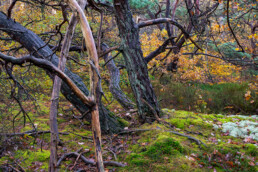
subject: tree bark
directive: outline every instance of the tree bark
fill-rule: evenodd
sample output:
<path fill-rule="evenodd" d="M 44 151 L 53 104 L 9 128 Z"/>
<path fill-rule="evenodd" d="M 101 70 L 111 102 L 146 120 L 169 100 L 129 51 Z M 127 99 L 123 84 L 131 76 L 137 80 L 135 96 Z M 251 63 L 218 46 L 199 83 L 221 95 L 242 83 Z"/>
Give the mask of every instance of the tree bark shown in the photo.
<path fill-rule="evenodd" d="M 37 58 L 43 58 L 48 60 L 56 66 L 58 66 L 59 59 L 46 44 L 41 38 L 31 31 L 25 28 L 18 23 L 13 21 L 12 19 L 8 19 L 4 13 L 0 12 L 0 30 L 5 32 L 14 40 L 18 42 Z M 100 111 L 100 119 L 102 130 L 105 132 L 110 132 L 114 133 L 118 132 L 122 130 L 122 126 L 115 117 L 111 115 L 109 111 L 100 103 L 99 107 Z M 62 94 L 65 96 L 67 100 L 73 104 L 82 114 L 86 113 L 89 109 L 71 90 L 67 84 L 62 83 L 61 90 Z M 87 88 L 80 77 L 69 70 L 65 67 L 65 73 L 77 86 L 85 95 L 89 95 L 89 92 Z M 88 115 L 86 120 L 90 121 L 91 117 Z M 49 73 L 48 74 L 53 80 L 53 74 Z"/>
<path fill-rule="evenodd" d="M 152 111 L 146 103 L 147 102 L 156 111 L 159 116 L 160 112 L 160 109 L 155 95 L 151 84 L 149 78 L 148 73 L 147 66 L 144 60 L 139 40 L 139 30 L 137 26 L 133 20 L 133 17 L 129 8 L 128 0 L 114 0 L 115 15 L 119 31 L 119 36 L 121 37 L 121 41 L 122 53 L 124 57 L 131 87 L 133 91 L 136 101 L 138 109 L 141 122 L 151 122 L 155 121 L 155 117 Z M 145 102 L 141 100 L 145 100 Z"/>
<path fill-rule="evenodd" d="M 103 56 L 105 63 L 106 61 L 106 66 L 108 70 L 110 75 L 110 79 L 109 88 L 110 91 L 114 97 L 119 103 L 123 108 L 127 110 L 135 108 L 134 107 L 133 102 L 126 96 L 122 90 L 119 85 L 120 81 L 120 72 L 118 68 L 116 66 L 114 62 L 114 60 L 109 60 L 113 57 L 109 55 L 111 54 L 109 53 Z M 102 43 L 102 51 L 109 49 L 108 45 Z"/>

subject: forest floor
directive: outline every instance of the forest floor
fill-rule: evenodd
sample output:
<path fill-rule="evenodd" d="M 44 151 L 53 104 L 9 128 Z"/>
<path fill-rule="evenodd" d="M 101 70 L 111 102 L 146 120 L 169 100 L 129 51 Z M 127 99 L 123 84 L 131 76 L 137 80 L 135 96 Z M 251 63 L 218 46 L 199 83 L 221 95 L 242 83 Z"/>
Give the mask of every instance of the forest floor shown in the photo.
<path fill-rule="evenodd" d="M 139 125 L 137 122 L 136 112 L 127 112 L 117 109 L 116 112 L 119 116 L 129 122 L 124 122 L 126 126 L 124 131 L 118 134 L 108 135 L 103 135 L 102 141 L 103 149 L 103 157 L 105 161 L 117 161 L 127 166 L 119 167 L 109 166 L 105 167 L 107 171 L 167 171 L 242 171 L 254 172 L 258 171 L 257 156 L 257 134 L 258 116 L 226 116 L 219 114 L 204 114 L 178 110 L 163 109 L 164 115 L 162 119 L 167 122 Z M 81 158 L 83 156 L 89 160 L 94 161 L 94 153 L 91 129 L 89 123 L 74 118 L 68 114 L 62 113 L 58 114 L 59 131 L 68 135 L 60 134 L 63 145 L 58 147 L 58 156 L 59 158 L 66 153 L 74 152 L 78 152 L 80 156 L 70 157 L 66 158 L 61 162 L 60 171 L 95 171 L 95 167 L 84 163 Z M 4 141 L 10 145 L 0 159 L 0 166 L 7 165 L 11 166 L 17 169 L 21 168 L 27 171 L 47 171 L 50 152 L 49 149 L 50 134 L 38 134 L 37 137 L 27 134 L 11 137 Z M 31 116 L 33 122 L 37 127 L 38 131 L 49 131 L 49 122 L 47 114 L 39 116 Z M 29 123 L 24 126 L 18 126 L 19 132 L 24 132 L 33 129 Z M 69 105 L 63 105 L 64 109 L 70 109 Z"/>

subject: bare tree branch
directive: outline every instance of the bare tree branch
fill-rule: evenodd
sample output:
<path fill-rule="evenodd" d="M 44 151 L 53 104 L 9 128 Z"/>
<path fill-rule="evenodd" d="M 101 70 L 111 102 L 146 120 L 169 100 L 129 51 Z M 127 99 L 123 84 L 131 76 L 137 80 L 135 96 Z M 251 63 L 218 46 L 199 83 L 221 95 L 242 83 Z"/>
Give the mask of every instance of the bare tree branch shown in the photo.
<path fill-rule="evenodd" d="M 243 47 L 241 45 L 234 32 L 230 24 L 229 15 L 229 1 L 231 0 L 227 0 L 227 23 L 230 30 L 232 34 L 238 45 L 241 49 L 242 52 L 245 52 Z"/>
<path fill-rule="evenodd" d="M 158 24 L 163 23 L 170 23 L 178 27 L 183 33 L 186 39 L 189 39 L 198 49 L 202 50 L 202 48 L 193 40 L 192 39 L 190 36 L 190 35 L 184 28 L 184 27 L 177 22 L 171 19 L 167 18 L 158 18 L 160 19 L 149 20 L 141 22 L 137 25 L 139 28 L 143 28 L 144 27 Z"/>
<path fill-rule="evenodd" d="M 26 56 L 19 58 L 17 58 L 0 53 L 0 58 L 5 61 L 5 62 L 15 64 L 13 65 L 18 65 L 22 66 L 25 63 L 30 62 L 37 66 L 41 68 L 47 69 L 49 71 L 58 75 L 71 89 L 87 106 L 91 107 L 95 105 L 95 103 L 91 97 L 89 97 L 85 96 L 83 92 L 78 88 L 68 76 L 55 66 L 50 62 L 46 60 L 42 59 L 38 59 L 32 56 Z"/>

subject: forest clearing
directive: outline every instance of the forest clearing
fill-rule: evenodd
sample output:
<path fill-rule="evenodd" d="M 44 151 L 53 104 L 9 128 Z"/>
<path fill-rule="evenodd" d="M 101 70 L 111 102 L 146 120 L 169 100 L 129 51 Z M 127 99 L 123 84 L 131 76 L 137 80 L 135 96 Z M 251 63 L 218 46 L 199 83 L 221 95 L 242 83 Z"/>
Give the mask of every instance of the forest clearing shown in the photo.
<path fill-rule="evenodd" d="M 77 172 L 90 171 L 108 172 L 119 171 L 127 172 L 136 171 L 150 172 L 175 171 L 195 171 L 256 172 L 258 168 L 257 154 L 258 138 L 258 56 L 257 52 L 258 40 L 258 0 L 213 0 L 209 1 L 199 0 L 0 0 L 0 172 L 20 172 L 35 171 L 42 172 L 73 171 Z"/>

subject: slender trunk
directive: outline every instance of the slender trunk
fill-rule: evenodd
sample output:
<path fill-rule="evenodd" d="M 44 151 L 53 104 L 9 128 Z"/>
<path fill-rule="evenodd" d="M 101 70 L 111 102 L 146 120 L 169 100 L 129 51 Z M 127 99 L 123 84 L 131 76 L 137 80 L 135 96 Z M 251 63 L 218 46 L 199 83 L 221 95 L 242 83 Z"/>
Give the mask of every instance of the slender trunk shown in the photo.
<path fill-rule="evenodd" d="M 109 89 L 113 96 L 119 103 L 123 108 L 127 110 L 135 108 L 134 107 L 133 102 L 126 96 L 122 90 L 119 85 L 120 81 L 120 72 L 118 68 L 116 66 L 114 62 L 114 60 L 112 60 L 112 56 L 110 56 L 110 52 L 103 57 L 106 63 L 106 66 L 109 72 L 110 76 L 110 82 Z M 102 46 L 102 51 L 104 51 L 109 48 L 108 45 L 107 45 L 103 43 Z"/>
<path fill-rule="evenodd" d="M 51 99 L 50 116 L 50 122 L 51 140 L 50 144 L 51 148 L 51 152 L 49 164 L 49 171 L 52 172 L 56 172 L 58 171 L 56 167 L 57 161 L 57 145 L 60 140 L 58 134 L 57 114 L 58 114 L 59 95 L 60 93 L 62 80 L 57 76 L 54 77 L 54 81 Z M 60 58 L 59 62 L 58 67 L 61 71 L 65 71 L 66 62 L 72 40 L 73 35 L 75 30 L 75 28 L 78 22 L 77 16 L 76 16 L 74 12 L 70 20 L 62 46 L 60 54 Z M 80 5 L 84 8 L 86 4 L 87 3 L 84 3 Z"/>
<path fill-rule="evenodd" d="M 171 19 L 174 20 L 175 18 L 175 14 L 179 0 L 176 0 L 173 4 L 172 14 Z M 175 34 L 175 28 L 173 24 L 171 27 L 171 35 L 174 36 Z"/>
<path fill-rule="evenodd" d="M 256 48 L 257 48 L 255 39 L 253 36 L 250 41 L 251 41 L 252 55 L 252 59 L 254 60 L 256 56 Z M 258 26 L 258 22 L 252 25 L 251 26 L 251 34 L 254 35 L 256 31 L 256 29 Z"/>
<path fill-rule="evenodd" d="M 101 149 L 101 132 L 99 118 L 99 110 L 98 103 L 100 99 L 99 99 L 101 95 L 100 94 L 101 86 L 99 76 L 99 67 L 98 56 L 95 44 L 91 29 L 85 16 L 83 11 L 79 5 L 78 4 L 76 0 L 69 0 L 69 5 L 76 9 L 76 10 L 79 14 L 81 26 L 81 28 L 85 41 L 85 42 L 90 59 L 91 69 L 90 76 L 91 94 L 90 94 L 94 99 L 96 102 L 95 106 L 91 109 L 92 121 L 92 126 L 93 138 L 95 149 L 95 155 L 97 168 L 99 172 L 104 172 L 104 168 Z"/>
<path fill-rule="evenodd" d="M 139 37 L 139 30 L 133 20 L 131 12 L 129 8 L 128 0 L 114 0 L 114 4 L 115 14 L 121 40 L 122 53 L 124 57 L 126 64 L 127 69 L 130 83 L 132 89 L 135 97 L 138 109 L 141 122 L 152 122 L 156 120 L 153 110 L 159 115 L 160 111 L 158 103 L 151 84 L 149 78 L 148 73 L 147 66 L 144 60 L 143 55 L 140 44 Z M 149 109 L 151 105 L 154 109 Z"/>

